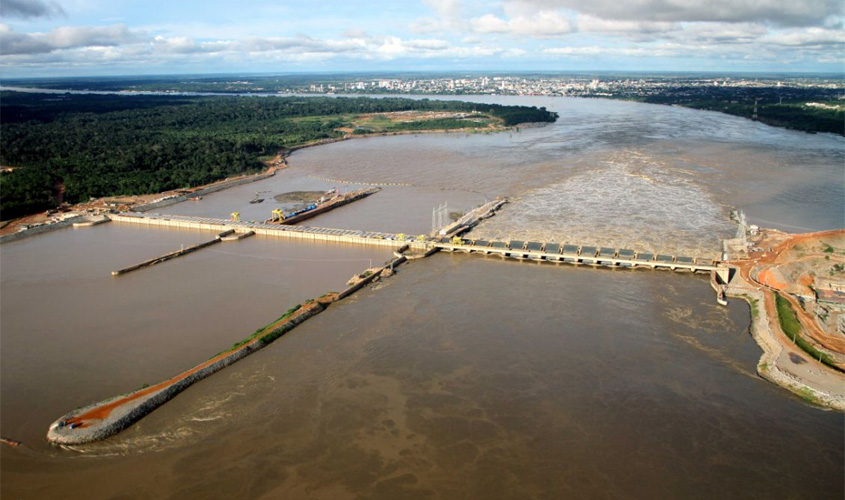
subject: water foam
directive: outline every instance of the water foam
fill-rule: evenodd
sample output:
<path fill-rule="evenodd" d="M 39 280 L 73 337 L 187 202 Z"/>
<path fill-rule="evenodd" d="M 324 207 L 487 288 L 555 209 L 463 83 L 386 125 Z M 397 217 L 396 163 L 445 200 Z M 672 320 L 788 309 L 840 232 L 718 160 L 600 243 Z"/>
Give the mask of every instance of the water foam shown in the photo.
<path fill-rule="evenodd" d="M 602 160 L 597 167 L 561 182 L 524 193 L 516 202 L 498 216 L 482 224 L 472 235 L 478 238 L 552 241 L 632 249 L 644 251 L 696 256 L 716 256 L 720 249 L 720 239 L 730 235 L 732 227 L 727 218 L 727 207 L 720 206 L 695 180 L 695 173 L 658 162 L 642 152 L 622 151 Z"/>

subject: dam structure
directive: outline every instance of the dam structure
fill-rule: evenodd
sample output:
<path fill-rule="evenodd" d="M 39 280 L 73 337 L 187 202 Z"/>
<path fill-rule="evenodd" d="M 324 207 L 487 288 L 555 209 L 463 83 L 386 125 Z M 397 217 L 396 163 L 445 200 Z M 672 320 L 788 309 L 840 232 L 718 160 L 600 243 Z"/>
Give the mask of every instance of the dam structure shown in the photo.
<path fill-rule="evenodd" d="M 112 221 L 120 223 L 207 230 L 220 232 L 233 231 L 240 233 L 252 232 L 259 235 L 302 240 L 336 242 L 380 246 L 398 247 L 407 244 L 414 250 L 423 250 L 427 248 L 425 241 L 415 240 L 404 241 L 401 235 L 383 232 L 286 225 L 265 222 L 241 221 L 180 215 L 168 215 L 152 213 L 127 212 L 109 215 Z"/>
<path fill-rule="evenodd" d="M 277 223 L 233 220 L 153 213 L 127 212 L 107 215 L 111 221 L 127 224 L 209 230 L 218 233 L 214 239 L 158 257 L 112 273 L 119 275 L 169 260 L 224 241 L 232 241 L 256 234 L 281 238 L 394 247 L 394 258 L 382 267 L 368 269 L 351 280 L 347 289 L 338 294 L 332 292 L 291 309 L 275 322 L 259 330 L 250 337 L 206 361 L 166 381 L 71 411 L 54 422 L 48 430 L 47 440 L 52 443 L 70 445 L 89 443 L 107 438 L 125 429 L 193 384 L 262 348 L 335 302 L 343 299 L 377 279 L 391 275 L 395 267 L 415 258 L 424 258 L 438 251 L 457 252 L 538 262 L 579 264 L 617 268 L 642 268 L 712 272 L 713 280 L 724 285 L 730 281 L 730 268 L 717 261 L 679 256 L 636 252 L 632 250 L 548 242 L 522 241 L 491 241 L 461 237 L 483 220 L 493 216 L 508 200 L 498 199 L 476 208 L 454 222 L 431 234 L 408 238 L 402 234 L 356 230 L 286 225 Z"/>
<path fill-rule="evenodd" d="M 546 262 L 580 264 L 621 268 L 632 268 L 639 267 L 655 269 L 686 270 L 694 272 L 705 271 L 715 271 L 719 266 L 716 260 L 641 252 L 632 250 L 547 242 L 517 241 L 454 240 L 450 242 L 438 242 L 433 245 L 440 250 L 498 256 L 523 260 L 528 259 Z"/>
<path fill-rule="evenodd" d="M 130 212 L 109 215 L 110 220 L 120 223 L 198 229 L 231 233 L 247 233 L 292 239 L 393 247 L 408 245 L 411 250 L 425 252 L 438 251 L 459 252 L 484 255 L 496 255 L 506 258 L 621 268 L 637 268 L 666 269 L 674 271 L 709 272 L 724 268 L 717 260 L 594 246 L 548 242 L 522 241 L 495 241 L 466 239 L 459 236 L 469 231 L 482 220 L 492 216 L 508 200 L 496 200 L 477 208 L 432 236 L 407 237 L 403 235 L 383 232 L 288 225 L 267 222 L 241 221 L 180 215 Z"/>

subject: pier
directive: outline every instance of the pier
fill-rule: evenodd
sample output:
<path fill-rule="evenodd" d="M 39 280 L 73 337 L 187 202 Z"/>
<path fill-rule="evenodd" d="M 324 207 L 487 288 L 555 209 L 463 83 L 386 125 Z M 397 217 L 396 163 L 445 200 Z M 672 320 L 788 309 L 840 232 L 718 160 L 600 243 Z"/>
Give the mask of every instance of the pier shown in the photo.
<path fill-rule="evenodd" d="M 217 235 L 214 239 L 174 251 L 129 267 L 111 272 L 112 276 L 117 276 L 141 269 L 185 255 L 186 255 L 220 242 L 226 238 L 235 234 L 234 230 L 227 230 Z"/>

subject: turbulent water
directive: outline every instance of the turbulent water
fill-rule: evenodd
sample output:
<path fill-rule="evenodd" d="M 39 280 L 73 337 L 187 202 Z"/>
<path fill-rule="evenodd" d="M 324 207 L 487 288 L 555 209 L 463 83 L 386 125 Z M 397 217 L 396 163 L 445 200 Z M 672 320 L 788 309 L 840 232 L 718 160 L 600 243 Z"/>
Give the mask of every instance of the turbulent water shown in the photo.
<path fill-rule="evenodd" d="M 325 177 L 372 183 L 405 182 L 419 188 L 444 190 L 441 199 L 450 202 L 456 190 L 486 198 L 505 195 L 517 198 L 514 204 L 474 233 L 477 237 L 568 242 L 576 244 L 625 247 L 637 250 L 704 256 L 718 256 L 720 240 L 736 231 L 727 218 L 731 208 L 743 209 L 753 223 L 795 231 L 841 227 L 845 204 L 842 186 L 843 147 L 840 137 L 789 132 L 721 114 L 642 104 L 570 99 L 537 99 L 535 103 L 560 111 L 561 119 L 553 125 L 504 134 L 394 137 L 352 141 L 300 152 L 293 156 L 295 164 Z M 517 99 L 501 99 L 507 102 L 524 102 Z"/>
<path fill-rule="evenodd" d="M 163 380 L 233 344 L 302 300 L 339 288 L 352 273 L 390 258 L 390 251 L 344 245 L 310 244 L 257 237 L 219 245 L 124 277 L 111 278 L 110 271 L 210 237 L 210 233 L 110 225 L 65 230 L 0 247 L 2 435 L 24 441 L 20 448 L 0 447 L 3 498 L 690 498 L 843 498 L 843 416 L 817 409 L 754 375 L 759 350 L 747 333 L 749 308 L 741 301 L 719 308 L 705 277 L 654 271 L 604 270 L 441 254 L 403 267 L 395 277 L 334 306 L 263 350 L 196 385 L 121 434 L 97 444 L 69 449 L 51 447 L 42 438 L 51 421 L 74 407 Z M 745 209 L 751 222 L 795 231 L 843 227 L 843 138 L 790 132 L 723 115 L 675 108 L 593 100 L 528 98 L 482 98 L 545 106 L 562 114 L 558 124 L 487 135 L 440 134 L 359 139 L 300 151 L 291 156 L 291 167 L 272 178 L 166 208 L 161 212 L 223 217 L 238 210 L 244 220 L 269 218 L 276 193 L 392 183 L 380 193 L 306 222 L 318 226 L 419 233 L 431 231 L 431 209 L 447 201 L 451 210 L 463 211 L 496 196 L 512 196 L 515 202 L 473 232 L 478 236 L 613 246 L 691 255 L 715 255 L 721 238 L 734 232 L 727 218 L 730 208 Z M 258 192 L 265 203 L 249 205 Z"/>

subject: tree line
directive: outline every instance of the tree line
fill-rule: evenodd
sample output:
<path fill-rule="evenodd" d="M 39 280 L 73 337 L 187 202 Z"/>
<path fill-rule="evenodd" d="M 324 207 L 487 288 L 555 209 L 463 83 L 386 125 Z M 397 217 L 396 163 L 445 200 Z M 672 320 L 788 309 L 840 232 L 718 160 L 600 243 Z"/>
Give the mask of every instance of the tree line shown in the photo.
<path fill-rule="evenodd" d="M 58 191 L 63 191 L 64 201 L 75 203 L 94 197 L 151 193 L 201 185 L 235 175 L 256 172 L 264 168 L 261 160 L 287 148 L 320 139 L 339 137 L 349 115 L 415 110 L 428 111 L 482 112 L 500 119 L 508 126 L 526 122 L 552 122 L 558 115 L 543 108 L 420 99 L 385 98 L 166 96 L 145 96 L 46 94 L 2 92 L 0 96 L 0 165 L 15 167 L 14 171 L 0 174 L 0 216 L 4 220 L 54 207 Z"/>

